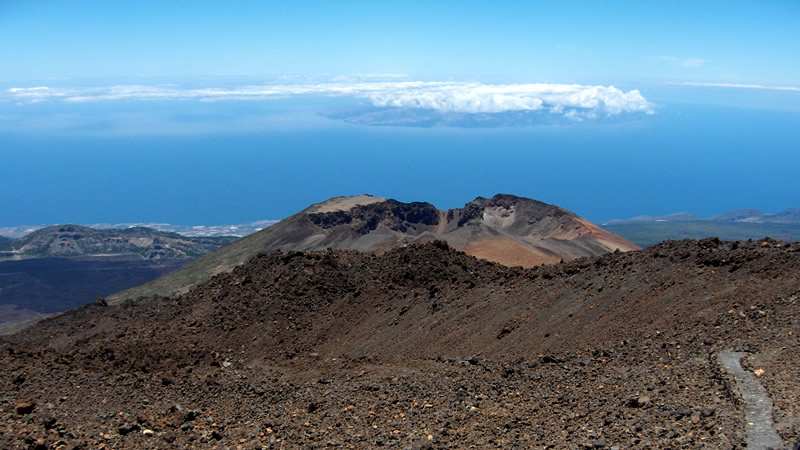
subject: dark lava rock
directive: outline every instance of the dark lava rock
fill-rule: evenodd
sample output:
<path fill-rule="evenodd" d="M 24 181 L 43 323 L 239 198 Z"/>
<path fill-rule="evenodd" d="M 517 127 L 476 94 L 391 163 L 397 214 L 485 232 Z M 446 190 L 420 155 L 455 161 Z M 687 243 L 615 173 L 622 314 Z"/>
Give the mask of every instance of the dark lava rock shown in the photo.
<path fill-rule="evenodd" d="M 540 357 L 540 362 L 546 364 L 560 364 L 563 362 L 558 359 L 554 357 L 549 355 L 545 355 L 545 356 Z"/>
<path fill-rule="evenodd" d="M 118 429 L 119 434 L 124 436 L 132 432 L 134 432 L 139 430 L 142 428 L 137 424 L 125 424 L 121 426 Z"/>
<path fill-rule="evenodd" d="M 36 407 L 36 403 L 32 401 L 28 400 L 18 400 L 15 406 L 16 413 L 20 415 L 24 415 L 32 413 Z"/>
<path fill-rule="evenodd" d="M 647 406 L 651 401 L 650 397 L 645 395 L 633 397 L 628 400 L 627 405 L 632 408 L 641 408 Z"/>
<path fill-rule="evenodd" d="M 49 417 L 45 417 L 42 421 L 42 424 L 46 430 L 48 430 L 52 429 L 56 426 L 57 422 L 56 418 L 51 416 L 47 416 Z"/>

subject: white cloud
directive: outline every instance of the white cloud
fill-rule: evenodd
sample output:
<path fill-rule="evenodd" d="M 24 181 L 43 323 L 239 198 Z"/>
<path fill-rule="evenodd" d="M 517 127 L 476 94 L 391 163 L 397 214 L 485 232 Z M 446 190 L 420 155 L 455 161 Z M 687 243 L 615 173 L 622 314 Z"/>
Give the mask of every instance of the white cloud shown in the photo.
<path fill-rule="evenodd" d="M 8 93 L 19 102 L 28 103 L 35 103 L 56 98 L 64 94 L 47 87 L 34 87 L 32 88 L 12 88 L 8 90 Z"/>
<path fill-rule="evenodd" d="M 684 82 L 679 84 L 687 86 L 712 87 L 732 88 L 751 89 L 786 91 L 800 92 L 800 87 L 790 86 L 770 86 L 755 84 L 724 83 L 696 82 Z"/>
<path fill-rule="evenodd" d="M 233 100 L 265 100 L 295 96 L 346 96 L 368 100 L 375 107 L 429 109 L 447 113 L 497 113 L 513 111 L 546 111 L 571 117 L 590 118 L 597 115 L 613 116 L 623 113 L 637 112 L 652 113 L 654 108 L 637 90 L 623 91 L 612 86 L 598 86 L 551 84 L 522 84 L 492 85 L 477 83 L 455 82 L 384 81 L 380 82 L 341 82 L 250 85 L 231 88 L 183 88 L 172 85 L 153 86 L 139 85 L 126 85 L 90 88 L 59 88 L 41 87 L 8 89 L 6 94 L 11 100 L 21 103 L 52 101 L 75 102 L 109 101 L 186 100 L 212 101 Z"/>
<path fill-rule="evenodd" d="M 399 83 L 385 88 L 363 93 L 375 106 L 434 109 L 443 112 L 482 113 L 495 113 L 511 111 L 525 111 L 548 110 L 559 113 L 568 109 L 589 110 L 614 115 L 624 112 L 652 112 L 652 107 L 637 90 L 624 92 L 614 87 L 573 85 L 540 84 L 490 85 L 475 83 Z"/>

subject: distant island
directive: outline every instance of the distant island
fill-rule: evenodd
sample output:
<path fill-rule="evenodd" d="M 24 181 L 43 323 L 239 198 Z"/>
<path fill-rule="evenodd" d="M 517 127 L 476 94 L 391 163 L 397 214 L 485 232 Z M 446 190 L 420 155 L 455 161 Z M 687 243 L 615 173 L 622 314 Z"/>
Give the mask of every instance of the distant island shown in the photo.
<path fill-rule="evenodd" d="M 765 213 L 758 209 L 742 209 L 730 211 L 707 218 L 703 218 L 687 212 L 676 213 L 660 216 L 642 216 L 621 220 L 612 220 L 602 224 L 603 228 L 624 238 L 642 247 L 649 247 L 665 240 L 694 239 L 713 237 L 728 241 L 737 240 L 758 239 L 766 237 L 789 242 L 800 240 L 800 208 L 790 208 L 774 214 Z"/>

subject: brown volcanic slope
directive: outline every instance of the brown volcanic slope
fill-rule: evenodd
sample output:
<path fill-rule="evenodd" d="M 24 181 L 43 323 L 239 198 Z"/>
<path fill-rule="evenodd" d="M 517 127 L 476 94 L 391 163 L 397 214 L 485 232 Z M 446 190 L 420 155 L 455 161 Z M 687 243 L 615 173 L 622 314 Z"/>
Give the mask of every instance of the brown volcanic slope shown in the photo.
<path fill-rule="evenodd" d="M 334 198 L 312 206 L 264 230 L 244 238 L 153 282 L 110 297 L 110 302 L 150 295 L 170 295 L 182 292 L 218 273 L 228 271 L 260 252 L 281 251 L 308 251 L 328 249 L 356 250 L 379 254 L 405 244 L 435 240 L 445 240 L 453 247 L 474 256 L 507 265 L 529 267 L 587 256 L 595 256 L 618 250 L 625 251 L 639 249 L 635 245 L 598 227 L 562 208 L 537 201 L 510 195 L 499 194 L 489 199 L 479 197 L 461 209 L 442 211 L 427 203 L 419 202 L 405 203 L 367 195 Z"/>
<path fill-rule="evenodd" d="M 90 305 L 45 321 L 17 335 L 0 340 L 0 447 L 75 446 L 127 448 L 200 447 L 286 448 L 307 447 L 521 448 L 525 447 L 744 448 L 747 429 L 737 387 L 716 362 L 720 350 L 746 351 L 745 366 L 758 373 L 773 402 L 776 427 L 788 447 L 800 438 L 800 384 L 796 375 L 800 356 L 800 243 L 784 244 L 775 241 L 723 243 L 712 240 L 666 242 L 642 251 L 610 254 L 528 269 L 510 268 L 467 256 L 440 242 L 412 245 L 379 255 L 340 251 L 262 254 L 230 273 L 220 274 L 181 297 L 140 299 L 114 306 Z"/>

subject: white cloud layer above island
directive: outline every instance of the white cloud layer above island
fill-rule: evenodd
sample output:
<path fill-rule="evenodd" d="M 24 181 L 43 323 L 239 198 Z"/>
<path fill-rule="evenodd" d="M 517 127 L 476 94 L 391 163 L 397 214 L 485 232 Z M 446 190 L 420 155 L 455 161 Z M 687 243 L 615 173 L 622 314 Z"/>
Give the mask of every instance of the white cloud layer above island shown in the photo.
<path fill-rule="evenodd" d="M 3 96 L 17 103 L 64 102 L 144 101 L 194 100 L 201 101 L 266 100 L 298 96 L 324 96 L 351 97 L 368 101 L 376 107 L 435 110 L 444 113 L 499 113 L 515 111 L 544 111 L 571 117 L 615 116 L 624 113 L 653 113 L 653 105 L 646 100 L 638 90 L 623 91 L 613 86 L 566 84 L 489 84 L 461 82 L 388 81 L 390 82 L 315 83 L 249 85 L 230 88 L 185 88 L 172 85 L 151 86 L 143 85 L 122 85 L 103 87 L 79 88 L 49 87 L 11 88 Z"/>

